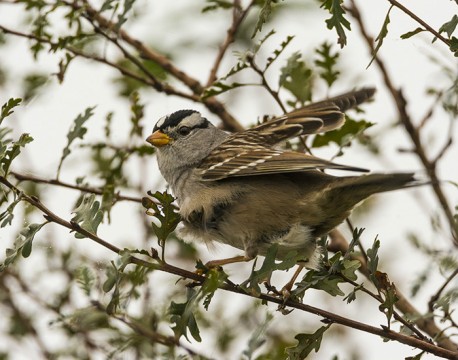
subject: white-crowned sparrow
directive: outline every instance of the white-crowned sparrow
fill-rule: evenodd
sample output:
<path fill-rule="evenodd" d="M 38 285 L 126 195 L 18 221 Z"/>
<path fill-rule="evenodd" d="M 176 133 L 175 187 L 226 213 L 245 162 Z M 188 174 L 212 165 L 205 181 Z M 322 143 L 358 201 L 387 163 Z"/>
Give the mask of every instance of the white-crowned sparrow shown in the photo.
<path fill-rule="evenodd" d="M 211 262 L 213 266 L 252 259 L 258 254 L 265 255 L 268 248 L 274 243 L 278 243 L 278 258 L 295 249 L 303 260 L 313 267 L 318 255 L 316 240 L 337 226 L 348 216 L 355 205 L 372 194 L 401 188 L 414 184 L 413 173 L 375 174 L 359 176 L 337 177 L 323 173 L 321 169 L 338 169 L 356 171 L 366 171 L 360 168 L 336 164 L 304 153 L 283 150 L 275 146 L 288 139 L 302 135 L 321 133 L 338 128 L 344 123 L 344 111 L 369 99 L 376 91 L 371 88 L 365 88 L 307 106 L 244 131 L 231 134 L 217 128 L 198 112 L 193 110 L 181 110 L 161 118 L 146 141 L 157 147 L 157 158 L 160 170 L 177 198 L 184 225 L 180 235 L 185 238 L 221 242 L 245 251 L 245 255 Z"/>

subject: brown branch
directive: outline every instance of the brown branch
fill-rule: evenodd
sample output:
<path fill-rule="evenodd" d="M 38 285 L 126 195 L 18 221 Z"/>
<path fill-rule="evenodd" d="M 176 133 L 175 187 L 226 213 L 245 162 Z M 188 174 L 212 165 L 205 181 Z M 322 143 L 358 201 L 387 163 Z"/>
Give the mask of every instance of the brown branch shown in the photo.
<path fill-rule="evenodd" d="M 199 101 L 199 97 L 195 95 L 182 92 L 175 89 L 171 86 L 157 81 L 148 80 L 132 71 L 123 67 L 104 58 L 93 54 L 89 54 L 79 49 L 68 46 L 64 49 L 75 55 L 90 60 L 92 60 L 109 66 L 119 71 L 123 75 L 145 84 L 169 95 L 173 95 L 185 98 L 194 101 Z M 37 41 L 50 46 L 57 46 L 59 45 L 48 39 L 39 37 L 35 35 L 21 32 L 7 28 L 1 25 L 0 26 L 0 30 L 7 34 L 9 34 Z"/>
<path fill-rule="evenodd" d="M 35 183 L 39 183 L 46 184 L 63 187 L 76 190 L 87 193 L 91 193 L 99 195 L 103 195 L 103 190 L 99 188 L 88 187 L 84 186 L 76 185 L 64 182 L 59 180 L 53 179 L 48 179 L 39 177 L 32 175 L 26 175 L 12 171 L 9 173 L 19 181 L 30 181 Z M 130 201 L 140 203 L 142 198 L 124 195 L 117 193 L 114 196 L 115 201 Z"/>
<path fill-rule="evenodd" d="M 434 309 L 434 304 L 440 297 L 442 293 L 448 285 L 458 274 L 458 268 L 452 272 L 452 273 L 446 280 L 444 283 L 437 291 L 434 295 L 432 295 L 428 303 L 428 308 L 431 313 Z"/>
<path fill-rule="evenodd" d="M 396 308 L 404 314 L 409 315 L 416 319 L 414 322 L 419 328 L 431 337 L 436 340 L 439 345 L 444 348 L 455 352 L 458 348 L 457 345 L 448 338 L 442 335 L 443 331 L 437 327 L 433 319 L 427 318 L 428 319 L 422 318 L 421 314 L 410 302 L 398 288 L 396 288 L 396 293 L 399 299 L 395 304 Z M 341 233 L 336 229 L 330 232 L 331 242 L 328 249 L 335 252 L 339 251 L 343 254 L 346 254 L 349 248 L 349 244 Z M 369 279 L 370 277 L 370 273 L 364 258 L 363 256 L 356 254 L 351 254 L 351 258 L 361 262 L 361 266 L 358 270 Z"/>
<path fill-rule="evenodd" d="M 169 347 L 177 347 L 181 348 L 194 357 L 201 358 L 206 358 L 201 355 L 197 354 L 194 350 L 183 344 L 177 339 L 171 336 L 164 335 L 144 326 L 144 325 L 126 315 L 113 314 L 109 313 L 105 307 L 101 303 L 97 301 L 93 301 L 92 303 L 96 308 L 98 310 L 123 323 L 133 330 L 137 334 L 147 339 L 153 343 L 157 343 Z"/>
<path fill-rule="evenodd" d="M 449 40 L 445 38 L 429 25 L 415 14 L 408 9 L 397 1 L 395 0 L 388 0 L 388 2 L 392 4 L 391 5 L 396 7 L 403 11 L 405 13 L 431 33 L 443 42 L 448 46 L 450 46 L 450 42 Z"/>
<path fill-rule="evenodd" d="M 132 37 L 123 29 L 116 30 L 116 35 L 139 52 L 140 56 L 146 59 L 157 63 L 167 72 L 187 86 L 199 100 L 194 101 L 201 101 L 209 110 L 217 115 L 223 122 L 225 129 L 229 131 L 239 131 L 243 130 L 243 126 L 227 111 L 222 103 L 213 98 L 209 98 L 202 100 L 200 97 L 204 90 L 204 86 L 196 79 L 188 75 L 183 71 L 177 67 L 165 56 L 155 51 L 147 46 L 139 40 Z M 66 4 L 74 9 L 79 11 L 83 10 L 92 20 L 97 22 L 101 29 L 113 32 L 117 25 L 104 17 L 87 2 L 87 0 L 83 0 L 84 5 L 80 5 L 75 2 L 63 1 Z"/>
<path fill-rule="evenodd" d="M 419 349 L 447 359 L 458 359 L 458 353 L 455 349 L 452 351 L 448 349 L 439 347 L 433 344 L 415 337 L 409 336 L 384 328 L 380 328 L 346 318 L 336 314 L 311 306 L 294 301 L 290 299 L 285 299 L 262 293 L 259 297 L 245 292 L 236 285 L 229 283 L 224 283 L 220 288 L 224 290 L 278 304 L 307 312 L 323 317 L 326 321 L 338 324 L 393 340 Z M 93 240 L 97 243 L 118 254 L 121 253 L 121 249 L 96 235 L 82 228 L 77 224 L 73 222 L 69 222 L 59 217 L 51 211 L 36 198 L 23 194 L 21 198 L 44 213 L 47 220 L 56 223 Z M 132 256 L 130 256 L 130 263 L 165 272 L 196 281 L 200 284 L 204 283 L 206 278 L 193 272 L 188 271 L 163 262 L 155 263 Z M 0 176 L 0 182 L 15 192 L 20 191 L 5 178 Z"/>
<path fill-rule="evenodd" d="M 255 62 L 255 61 L 254 57 L 250 56 L 248 60 L 252 69 L 261 77 L 261 83 L 260 85 L 265 88 L 274 99 L 280 107 L 283 113 L 286 113 L 287 111 L 281 100 L 279 96 L 279 92 L 272 89 L 266 79 L 264 71 L 263 71 L 259 68 Z"/>
<path fill-rule="evenodd" d="M 217 72 L 220 66 L 222 60 L 229 46 L 233 43 L 235 39 L 235 35 L 239 28 L 242 22 L 254 4 L 253 0 L 242 12 L 241 5 L 241 0 L 234 0 L 232 14 L 232 23 L 230 27 L 227 31 L 226 37 L 222 44 L 221 44 L 213 65 L 210 71 L 209 77 L 207 81 L 206 87 L 209 87 L 217 78 Z"/>
<path fill-rule="evenodd" d="M 394 318 L 407 328 L 411 330 L 413 334 L 414 334 L 420 339 L 431 342 L 431 340 L 426 338 L 414 325 L 414 324 L 403 318 L 399 313 L 394 310 L 393 313 Z M 374 293 L 355 281 L 348 278 L 341 274 L 339 274 L 344 280 L 355 287 L 359 287 L 359 290 L 365 293 L 380 303 L 384 303 L 384 301 L 380 295 Z"/>
<path fill-rule="evenodd" d="M 405 98 L 401 89 L 397 89 L 392 81 L 388 71 L 384 63 L 381 59 L 379 55 L 375 55 L 374 61 L 377 65 L 382 75 L 386 87 L 391 95 L 397 109 L 400 123 L 401 123 L 409 136 L 414 146 L 414 150 L 424 167 L 431 181 L 431 185 L 439 203 L 449 224 L 453 240 L 454 245 L 458 247 L 458 235 L 456 231 L 455 219 L 444 193 L 440 185 L 440 181 L 436 172 L 436 164 L 428 159 L 420 135 L 418 128 L 416 128 L 410 116 L 407 111 L 407 103 Z M 349 8 L 349 12 L 355 19 L 358 25 L 362 35 L 372 55 L 375 51 L 373 39 L 368 33 L 360 13 L 353 0 L 351 0 L 351 5 Z"/>
<path fill-rule="evenodd" d="M 8 317 L 13 318 L 16 324 L 20 323 L 23 332 L 27 334 L 31 338 L 35 341 L 43 358 L 48 359 L 55 358 L 54 354 L 49 350 L 47 348 L 45 344 L 41 338 L 42 333 L 35 325 L 30 317 L 24 314 L 20 307 L 14 302 L 11 289 L 5 281 L 6 276 L 0 276 L 0 288 L 2 295 L 2 305 L 7 306 L 12 314 Z M 8 316 L 8 315 L 4 315 L 3 320 L 4 324 Z"/>

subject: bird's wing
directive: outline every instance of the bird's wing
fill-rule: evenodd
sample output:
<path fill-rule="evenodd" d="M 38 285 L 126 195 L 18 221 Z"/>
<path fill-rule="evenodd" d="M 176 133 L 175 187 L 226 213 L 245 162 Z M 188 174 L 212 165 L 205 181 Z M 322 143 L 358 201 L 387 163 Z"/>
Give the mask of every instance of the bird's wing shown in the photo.
<path fill-rule="evenodd" d="M 335 105 L 326 105 L 315 109 L 299 109 L 263 123 L 243 132 L 248 135 L 253 134 L 252 138 L 261 143 L 272 146 L 289 139 L 301 135 L 306 135 L 319 133 L 340 127 L 345 122 L 345 116 Z"/>
<path fill-rule="evenodd" d="M 321 133 L 336 129 L 342 126 L 345 121 L 345 116 L 343 112 L 360 104 L 368 100 L 375 94 L 375 88 L 362 88 L 350 92 L 318 102 L 312 103 L 301 108 L 285 114 L 281 116 L 265 122 L 244 132 L 248 134 L 252 132 L 256 133 L 255 140 L 259 139 L 259 143 L 266 144 L 272 146 L 295 136 Z"/>
<path fill-rule="evenodd" d="M 274 174 L 296 172 L 300 172 L 315 169 L 335 169 L 366 172 L 367 170 L 361 168 L 337 164 L 332 162 L 309 155 L 297 152 L 289 151 L 284 151 L 260 146 L 256 147 L 246 148 L 241 151 L 239 147 L 230 147 L 226 145 L 215 149 L 200 165 L 198 169 L 203 180 L 211 181 L 234 177 L 250 176 Z"/>

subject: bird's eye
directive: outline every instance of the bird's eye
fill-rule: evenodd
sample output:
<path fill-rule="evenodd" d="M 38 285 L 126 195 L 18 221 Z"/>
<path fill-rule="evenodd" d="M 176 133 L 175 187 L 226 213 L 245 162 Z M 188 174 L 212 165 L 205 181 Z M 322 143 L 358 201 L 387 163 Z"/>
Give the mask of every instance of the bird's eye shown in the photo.
<path fill-rule="evenodd" d="M 184 136 L 188 135 L 191 131 L 191 129 L 190 128 L 186 126 L 183 126 L 178 129 L 178 133 L 183 136 Z"/>

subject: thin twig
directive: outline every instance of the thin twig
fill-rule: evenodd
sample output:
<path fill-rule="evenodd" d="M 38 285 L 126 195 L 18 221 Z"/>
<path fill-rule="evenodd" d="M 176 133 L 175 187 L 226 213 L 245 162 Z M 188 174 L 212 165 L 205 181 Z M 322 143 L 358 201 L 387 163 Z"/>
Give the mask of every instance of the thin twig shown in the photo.
<path fill-rule="evenodd" d="M 59 180 L 42 178 L 37 176 L 31 175 L 27 175 L 12 171 L 9 173 L 19 181 L 30 181 L 35 183 L 39 183 L 46 184 L 63 187 L 76 190 L 87 193 L 91 193 L 99 195 L 103 195 L 103 190 L 99 188 L 96 188 L 78 185 L 67 183 Z M 141 203 L 141 198 L 137 197 L 129 196 L 118 193 L 114 194 L 114 201 L 130 201 L 134 202 Z"/>
<path fill-rule="evenodd" d="M 170 95 L 174 95 L 194 101 L 200 101 L 199 97 L 195 95 L 182 92 L 175 89 L 167 84 L 155 82 L 148 80 L 132 71 L 106 59 L 106 58 L 98 56 L 94 54 L 89 54 L 79 49 L 69 46 L 68 45 L 65 49 L 74 55 L 104 64 L 117 70 L 122 74 L 135 80 L 145 84 L 165 93 Z M 37 41 L 44 44 L 48 44 L 50 46 L 57 46 L 57 44 L 48 39 L 39 37 L 33 34 L 24 33 L 4 27 L 0 24 L 0 28 L 4 33 L 26 38 Z"/>
<path fill-rule="evenodd" d="M 418 129 L 414 124 L 410 116 L 407 111 L 407 102 L 403 94 L 401 89 L 397 89 L 392 81 L 387 69 L 384 63 L 381 59 L 379 55 L 375 55 L 374 61 L 378 66 L 383 78 L 385 85 L 389 92 L 397 108 L 400 123 L 401 123 L 409 136 L 414 146 L 415 153 L 421 161 L 431 181 L 431 185 L 439 202 L 450 227 L 454 245 L 458 248 L 458 235 L 456 231 L 455 219 L 444 193 L 440 185 L 440 181 L 436 172 L 436 164 L 429 160 L 426 154 Z M 368 33 L 360 13 L 353 0 L 350 1 L 351 5 L 348 10 L 350 14 L 354 17 L 360 29 L 363 38 L 371 53 L 374 54 L 374 46 L 373 39 Z"/>
<path fill-rule="evenodd" d="M 254 0 L 243 10 L 241 8 L 241 0 L 234 0 L 233 4 L 232 15 L 232 23 L 227 32 L 226 38 L 220 46 L 216 57 L 213 65 L 210 72 L 207 82 L 206 87 L 209 87 L 217 78 L 217 74 L 222 60 L 227 50 L 231 43 L 233 43 L 235 39 L 235 35 L 239 28 L 242 22 L 254 4 Z"/>
<path fill-rule="evenodd" d="M 287 111 L 281 100 L 279 96 L 279 93 L 271 88 L 265 76 L 264 71 L 261 70 L 257 65 L 254 60 L 254 57 L 249 57 L 249 62 L 251 67 L 261 78 L 261 86 L 265 88 L 274 99 L 280 107 L 283 113 L 286 113 Z"/>
<path fill-rule="evenodd" d="M 126 315 L 114 314 L 108 313 L 106 308 L 98 301 L 93 301 L 92 304 L 100 311 L 107 314 L 111 317 L 123 323 L 132 329 L 135 333 L 140 335 L 151 341 L 152 343 L 156 343 L 161 344 L 168 347 L 177 347 L 181 348 L 186 351 L 189 355 L 196 356 L 199 358 L 205 358 L 187 346 L 183 344 L 178 340 L 171 336 L 167 336 L 154 331 L 150 328 L 145 327 L 144 325 Z"/>
<path fill-rule="evenodd" d="M 394 318 L 402 324 L 409 329 L 419 338 L 426 341 L 431 341 L 424 336 L 414 325 L 414 324 L 404 319 L 399 313 L 394 310 L 393 313 Z M 359 288 L 363 292 L 370 296 L 378 302 L 383 303 L 384 301 L 381 296 L 372 292 L 360 284 L 346 277 L 342 274 L 339 274 L 344 280 L 354 286 Z"/>
<path fill-rule="evenodd" d="M 448 46 L 450 46 L 450 42 L 449 40 L 445 38 L 429 25 L 415 14 L 408 9 L 397 1 L 395 0 L 388 0 L 389 3 L 403 11 L 405 13 L 431 33 L 443 42 Z"/>
<path fill-rule="evenodd" d="M 231 131 L 239 131 L 243 130 L 243 126 L 227 111 L 224 105 L 213 97 L 204 99 L 200 98 L 204 90 L 204 86 L 196 79 L 190 76 L 173 64 L 170 59 L 147 46 L 141 41 L 131 36 L 123 29 L 116 30 L 116 35 L 121 39 L 138 51 L 141 57 L 159 64 L 162 68 L 189 88 L 209 110 L 217 115 L 222 121 L 226 130 Z M 92 20 L 97 22 L 101 29 L 108 31 L 113 31 L 117 28 L 116 24 L 104 17 L 85 0 L 83 0 L 83 5 L 80 5 L 76 2 L 62 0 L 63 3 L 78 11 L 83 10 Z"/>
<path fill-rule="evenodd" d="M 433 313 L 435 302 L 440 298 L 442 293 L 448 285 L 458 274 L 458 269 L 457 267 L 449 276 L 444 283 L 437 291 L 434 295 L 432 295 L 428 303 L 428 307 L 431 313 L 432 311 Z"/>

